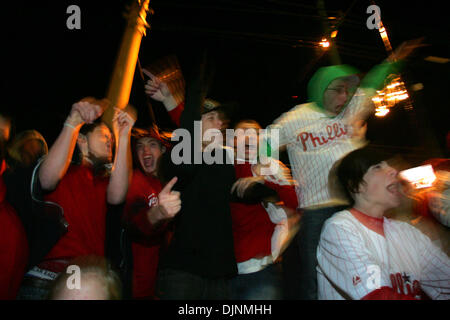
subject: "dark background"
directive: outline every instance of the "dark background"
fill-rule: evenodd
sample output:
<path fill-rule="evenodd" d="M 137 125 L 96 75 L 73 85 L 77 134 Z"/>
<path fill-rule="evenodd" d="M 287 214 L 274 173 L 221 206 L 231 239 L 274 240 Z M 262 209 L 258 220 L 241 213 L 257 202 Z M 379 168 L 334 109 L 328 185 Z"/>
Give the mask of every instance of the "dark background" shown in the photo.
<path fill-rule="evenodd" d="M 328 53 L 310 44 L 319 42 L 324 35 L 323 20 L 318 13 L 317 1 L 272 0 L 244 1 L 153 0 L 149 3 L 155 13 L 147 18 L 152 27 L 142 41 L 139 58 L 142 67 L 166 55 L 175 54 L 179 60 L 183 71 L 188 79 L 193 56 L 202 47 L 207 47 L 216 64 L 216 72 L 209 96 L 220 101 L 236 101 L 240 106 L 235 116 L 255 119 L 265 126 L 296 104 L 306 102 L 306 83 L 319 66 L 331 64 Z M 103 97 L 106 92 L 126 22 L 123 14 L 129 1 L 97 1 L 62 0 L 50 2 L 40 1 L 4 2 L 0 5 L 1 19 L 1 88 L 2 99 L 0 108 L 15 118 L 15 130 L 35 129 L 42 133 L 50 146 L 56 137 L 73 103 L 85 96 Z M 370 118 L 368 136 L 371 141 L 400 152 L 406 152 L 420 160 L 444 154 L 449 124 L 450 63 L 442 64 L 425 61 L 427 55 L 450 58 L 449 24 L 444 1 L 375 1 L 381 9 L 381 17 L 394 48 L 404 41 L 424 36 L 427 47 L 420 48 L 409 58 L 402 74 L 408 89 L 415 83 L 423 83 L 424 89 L 419 91 L 408 90 L 412 97 L 413 111 L 407 111 L 399 104 L 384 118 Z M 327 17 L 336 17 L 339 24 L 336 44 L 342 63 L 349 64 L 365 72 L 388 56 L 377 30 L 370 30 L 366 27 L 367 9 L 372 1 L 360 0 L 324 1 Z M 148 103 L 143 90 L 143 81 L 136 75 L 130 103 L 137 107 L 140 115 L 138 125 L 148 125 Z M 77 4 L 81 9 L 81 30 L 70 30 L 66 28 L 67 6 Z M 159 125 L 165 128 L 174 128 L 161 104 L 154 102 L 153 109 Z"/>

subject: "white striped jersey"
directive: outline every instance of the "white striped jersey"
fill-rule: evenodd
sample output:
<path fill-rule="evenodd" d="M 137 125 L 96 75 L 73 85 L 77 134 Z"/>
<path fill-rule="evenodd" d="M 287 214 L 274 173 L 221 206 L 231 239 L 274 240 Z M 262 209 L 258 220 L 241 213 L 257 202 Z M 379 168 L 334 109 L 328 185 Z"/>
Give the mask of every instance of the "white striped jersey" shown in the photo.
<path fill-rule="evenodd" d="M 328 189 L 328 178 L 329 172 L 335 162 L 350 152 L 360 147 L 361 141 L 356 139 L 352 139 L 353 130 L 351 125 L 354 120 L 365 118 L 365 114 L 370 111 L 366 93 L 359 88 L 347 106 L 339 115 L 332 117 L 324 111 L 319 109 L 315 103 L 309 103 L 296 106 L 289 111 L 281 115 L 274 123 L 267 128 L 271 130 L 278 129 L 279 141 L 279 147 L 287 145 L 287 150 L 292 168 L 293 177 L 298 183 L 296 189 L 299 205 L 303 208 L 332 202 L 333 200 Z M 278 147 L 271 141 L 273 148 Z"/>
<path fill-rule="evenodd" d="M 384 236 L 366 227 L 352 215 L 350 211 L 345 210 L 335 214 L 325 222 L 317 251 L 318 264 L 317 268 L 318 294 L 319 299 L 326 300 L 360 299 L 381 287 L 391 287 L 398 293 L 408 295 L 415 298 L 420 298 L 420 289 L 432 299 L 450 299 L 450 260 L 448 256 L 432 243 L 430 239 L 423 234 L 417 229 L 407 223 L 383 218 L 382 225 L 384 232 Z"/>

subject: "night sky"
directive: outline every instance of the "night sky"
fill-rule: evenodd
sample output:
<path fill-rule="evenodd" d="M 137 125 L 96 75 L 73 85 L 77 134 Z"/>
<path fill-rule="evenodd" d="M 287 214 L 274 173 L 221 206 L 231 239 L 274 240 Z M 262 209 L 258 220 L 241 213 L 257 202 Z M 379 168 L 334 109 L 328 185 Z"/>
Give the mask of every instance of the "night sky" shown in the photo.
<path fill-rule="evenodd" d="M 317 7 L 317 1 L 218 1 L 152 0 L 150 4 L 155 13 L 147 19 L 152 26 L 142 42 L 139 58 L 142 67 L 168 54 L 176 54 L 187 79 L 191 71 L 192 58 L 202 47 L 207 48 L 216 65 L 216 72 L 209 96 L 221 101 L 235 101 L 240 105 L 235 117 L 254 118 L 265 126 L 295 105 L 306 101 L 306 83 L 318 67 L 330 64 L 329 54 L 306 44 L 320 40 L 325 35 Z M 54 141 L 73 103 L 85 96 L 103 97 L 106 92 L 125 25 L 123 14 L 129 1 L 93 1 L 62 0 L 53 2 L 37 1 L 1 3 L 2 45 L 1 109 L 15 117 L 16 132 L 32 128 L 41 132 L 50 144 Z M 428 46 L 418 50 L 407 61 L 403 74 L 408 90 L 413 84 L 423 83 L 423 91 L 410 91 L 414 108 L 410 113 L 398 106 L 384 119 L 369 119 L 368 138 L 373 142 L 402 151 L 408 150 L 423 157 L 439 156 L 443 152 L 450 119 L 449 105 L 450 63 L 442 64 L 425 61 L 427 55 L 450 58 L 450 29 L 443 1 L 375 1 L 381 7 L 381 16 L 394 48 L 404 41 L 424 36 Z M 383 44 L 377 30 L 369 30 L 366 26 L 368 1 L 336 1 L 324 0 L 328 16 L 345 17 L 340 25 L 336 43 L 342 63 L 353 65 L 364 73 L 387 57 Z M 148 102 L 143 91 L 143 81 L 136 75 L 130 103 L 136 106 L 140 115 L 138 125 L 148 125 Z M 77 4 L 81 9 L 81 30 L 70 30 L 66 28 L 67 6 Z M 159 125 L 165 128 L 173 128 L 162 106 L 155 101 L 152 105 Z"/>

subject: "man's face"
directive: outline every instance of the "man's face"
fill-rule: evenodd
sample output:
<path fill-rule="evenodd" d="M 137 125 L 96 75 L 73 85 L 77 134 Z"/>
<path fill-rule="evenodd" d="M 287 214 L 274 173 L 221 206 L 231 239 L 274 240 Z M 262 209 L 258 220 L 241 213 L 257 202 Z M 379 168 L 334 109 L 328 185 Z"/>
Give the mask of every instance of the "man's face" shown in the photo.
<path fill-rule="evenodd" d="M 212 111 L 202 115 L 201 119 L 202 125 L 202 141 L 206 142 L 206 144 L 212 143 L 205 138 L 205 134 L 208 130 L 212 129 L 216 129 L 220 131 L 221 131 L 225 128 L 223 128 L 224 123 L 222 117 L 220 113 L 216 111 Z"/>
<path fill-rule="evenodd" d="M 254 123 L 246 122 L 240 122 L 235 128 L 236 131 L 234 144 L 237 158 L 245 160 L 256 160 L 258 151 L 258 146 L 259 138 L 258 131 L 262 128 Z"/>
<path fill-rule="evenodd" d="M 384 161 L 381 162 L 381 163 L 371 166 L 366 173 L 363 178 L 364 183 L 360 184 L 359 192 L 360 196 L 368 203 L 374 206 L 380 207 L 385 210 L 397 207 L 401 202 L 400 184 L 397 176 L 398 172 Z"/>
<path fill-rule="evenodd" d="M 165 147 L 161 146 L 160 142 L 156 139 L 151 137 L 143 137 L 138 140 L 136 144 L 136 152 L 140 166 L 145 173 L 149 175 L 154 175 L 156 172 L 157 162 L 160 157 L 165 151 Z"/>
<path fill-rule="evenodd" d="M 112 141 L 113 143 L 112 135 L 108 127 L 104 124 L 100 124 L 91 132 L 87 134 L 87 139 L 89 152 L 98 159 L 104 160 L 106 162 L 111 162 L 112 158 Z"/>
<path fill-rule="evenodd" d="M 339 114 L 347 103 L 351 97 L 352 92 L 354 88 L 349 81 L 344 78 L 339 78 L 332 81 L 328 86 L 324 93 L 323 102 L 324 108 L 331 113 L 335 115 Z"/>

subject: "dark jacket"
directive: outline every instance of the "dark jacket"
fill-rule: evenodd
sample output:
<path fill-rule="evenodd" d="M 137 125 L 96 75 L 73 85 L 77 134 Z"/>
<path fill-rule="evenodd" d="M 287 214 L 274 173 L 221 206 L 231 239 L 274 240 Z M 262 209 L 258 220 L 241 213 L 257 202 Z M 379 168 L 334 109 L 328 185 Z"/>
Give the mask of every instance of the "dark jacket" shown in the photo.
<path fill-rule="evenodd" d="M 197 143 L 197 151 L 194 147 L 194 121 L 201 121 L 201 109 L 205 95 L 203 65 L 196 77 L 189 82 L 187 87 L 185 108 L 181 117 L 181 128 L 187 129 L 190 133 L 191 139 L 191 164 L 174 164 L 170 152 L 163 155 L 160 168 L 163 180 L 167 181 L 177 175 L 178 180 L 173 189 L 181 192 L 182 208 L 175 218 L 173 238 L 166 253 L 161 257 L 160 268 L 171 268 L 210 278 L 231 277 L 237 273 L 237 267 L 234 252 L 231 215 L 229 202 L 231 198 L 230 190 L 235 180 L 235 172 L 232 160 L 225 164 L 226 152 L 220 148 L 212 151 L 212 156 L 217 152 L 222 152 L 224 164 L 193 164 L 195 151 L 199 157 L 203 155 Z M 177 145 L 173 150 L 177 151 Z"/>

